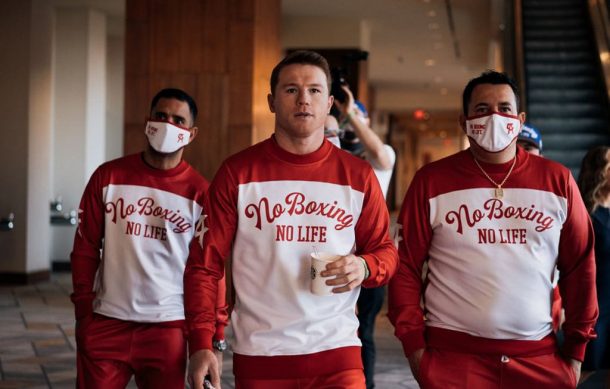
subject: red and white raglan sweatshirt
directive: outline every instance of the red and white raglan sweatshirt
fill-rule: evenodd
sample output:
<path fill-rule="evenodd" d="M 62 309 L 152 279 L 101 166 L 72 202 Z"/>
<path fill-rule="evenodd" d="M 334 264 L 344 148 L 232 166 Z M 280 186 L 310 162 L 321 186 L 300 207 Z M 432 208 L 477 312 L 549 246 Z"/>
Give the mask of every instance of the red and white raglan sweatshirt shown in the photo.
<path fill-rule="evenodd" d="M 501 199 L 494 198 L 494 187 L 477 166 L 469 149 L 425 166 L 417 172 L 405 198 L 398 220 L 403 231 L 398 235 L 400 264 L 389 290 L 389 315 L 407 356 L 428 344 L 460 351 L 491 352 L 502 354 L 520 354 L 552 352 L 556 346 L 551 336 L 551 308 L 555 265 L 560 272 L 559 285 L 565 310 L 563 355 L 582 361 L 587 341 L 595 336 L 593 329 L 598 313 L 595 285 L 594 236 L 590 221 L 574 180 L 566 168 L 555 162 L 529 154 L 518 147 L 516 166 L 503 186 L 504 194 Z M 481 163 L 483 169 L 497 182 L 504 180 L 512 161 L 498 165 Z M 422 278 L 422 267 L 427 260 L 428 273 Z"/>
<path fill-rule="evenodd" d="M 186 162 L 182 161 L 174 168 L 167 170 L 154 169 L 145 163 L 141 154 L 134 154 L 105 163 L 94 172 L 84 192 L 79 209 L 79 222 L 75 238 L 71 261 L 74 292 L 72 296 L 77 320 L 90 316 L 93 312 L 118 319 L 136 322 L 184 325 L 183 282 L 184 267 L 189 253 L 189 245 L 196 235 L 197 223 L 201 218 L 204 200 L 208 187 L 208 182 Z M 222 339 L 227 317 L 223 283 L 215 282 L 222 289 L 214 304 L 218 322 L 217 335 Z"/>
<path fill-rule="evenodd" d="M 191 353 L 211 346 L 208 341 L 213 328 L 216 280 L 222 277 L 225 266 L 224 261 L 232 249 L 232 278 L 235 291 L 235 303 L 231 318 L 234 335 L 234 372 L 238 377 L 267 379 L 308 377 L 328 374 L 347 369 L 361 369 L 360 342 L 357 336 L 358 321 L 354 312 L 359 290 L 327 296 L 317 296 L 310 292 L 310 254 L 314 250 L 345 255 L 352 253 L 365 259 L 371 273 L 362 286 L 375 287 L 386 283 L 396 270 L 397 252 L 389 234 L 389 215 L 377 180 L 369 164 L 337 148 L 325 140 L 319 150 L 306 155 L 294 155 L 282 149 L 272 137 L 227 159 L 216 174 L 209 191 L 203 253 L 198 256 L 190 256 L 185 273 L 185 301 Z"/>

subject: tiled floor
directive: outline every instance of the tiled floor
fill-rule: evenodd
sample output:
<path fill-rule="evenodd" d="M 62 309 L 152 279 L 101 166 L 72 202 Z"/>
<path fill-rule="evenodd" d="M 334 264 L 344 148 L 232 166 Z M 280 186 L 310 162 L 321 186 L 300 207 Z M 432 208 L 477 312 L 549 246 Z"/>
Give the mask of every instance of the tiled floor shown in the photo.
<path fill-rule="evenodd" d="M 15 287 L 0 286 L 0 389 L 27 388 L 75 388 L 75 350 L 73 308 L 68 296 L 71 291 L 71 279 L 68 273 L 54 274 L 51 281 L 35 285 Z M 376 382 L 379 389 L 419 388 L 411 375 L 399 344 L 392 334 L 392 328 L 384 314 L 378 317 L 376 334 L 378 350 Z M 234 389 L 230 351 L 225 357 L 223 368 L 223 389 Z M 578 389 L 604 388 L 603 374 L 597 373 Z M 128 388 L 136 388 L 135 384 L 131 383 Z"/>
<path fill-rule="evenodd" d="M 69 297 L 71 290 L 71 279 L 68 273 L 54 274 L 51 281 L 34 285 L 14 287 L 0 286 L 0 389 L 17 388 L 74 388 L 76 371 L 73 309 Z M 378 389 L 419 388 L 410 373 L 399 344 L 392 334 L 392 328 L 385 316 L 381 314 L 378 318 L 377 336 L 378 356 L 376 380 Z M 223 366 L 223 389 L 234 389 L 230 352 L 225 358 Z M 128 388 L 136 388 L 132 382 Z"/>

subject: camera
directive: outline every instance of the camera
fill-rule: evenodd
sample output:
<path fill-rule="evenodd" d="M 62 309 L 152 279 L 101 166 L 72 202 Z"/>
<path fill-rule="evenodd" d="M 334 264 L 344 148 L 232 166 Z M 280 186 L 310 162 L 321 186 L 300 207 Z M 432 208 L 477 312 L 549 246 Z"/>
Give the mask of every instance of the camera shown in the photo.
<path fill-rule="evenodd" d="M 342 103 L 346 102 L 347 97 L 345 91 L 340 87 L 348 84 L 346 80 L 346 75 L 344 69 L 339 67 L 335 67 L 331 69 L 331 77 L 332 81 L 330 94 L 334 96 L 335 100 L 337 100 Z"/>

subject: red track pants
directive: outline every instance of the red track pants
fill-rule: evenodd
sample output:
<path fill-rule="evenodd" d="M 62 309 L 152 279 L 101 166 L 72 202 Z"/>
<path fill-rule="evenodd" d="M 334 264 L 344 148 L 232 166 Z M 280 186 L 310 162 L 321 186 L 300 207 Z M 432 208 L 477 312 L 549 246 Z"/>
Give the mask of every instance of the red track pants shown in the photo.
<path fill-rule="evenodd" d="M 85 319 L 76 330 L 77 348 L 77 387 L 83 389 L 112 389 L 117 388 L 124 389 L 133 374 L 139 388 L 153 389 L 157 388 L 162 389 L 185 388 L 186 352 L 186 341 L 183 326 L 178 324 L 174 326 L 166 323 L 156 324 L 129 322 L 94 314 L 93 317 Z"/>
<path fill-rule="evenodd" d="M 364 374 L 362 369 L 351 369 L 328 375 L 308 378 L 288 379 L 275 379 L 271 380 L 259 379 L 241 379 L 238 377 L 235 378 L 236 389 L 363 389 L 366 387 Z"/>
<path fill-rule="evenodd" d="M 424 353 L 420 366 L 420 384 L 422 389 L 548 389 L 576 388 L 576 377 L 569 363 L 557 353 L 533 356 L 513 357 L 497 355 L 462 353 L 428 347 Z"/>

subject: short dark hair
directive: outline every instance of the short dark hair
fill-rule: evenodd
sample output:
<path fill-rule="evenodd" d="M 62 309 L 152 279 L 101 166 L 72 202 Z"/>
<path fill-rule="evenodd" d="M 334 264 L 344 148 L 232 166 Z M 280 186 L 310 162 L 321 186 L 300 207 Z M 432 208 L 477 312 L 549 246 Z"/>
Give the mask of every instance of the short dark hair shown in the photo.
<path fill-rule="evenodd" d="M 158 92 L 153 98 L 151 103 L 150 112 L 154 109 L 160 99 L 164 98 L 167 99 L 175 99 L 187 103 L 192 117 L 193 126 L 194 125 L 198 112 L 197 106 L 193 98 L 188 94 L 181 89 L 173 88 L 165 88 Z"/>
<path fill-rule="evenodd" d="M 501 85 L 505 84 L 510 86 L 514 93 L 517 106 L 517 112 L 519 112 L 520 99 L 519 98 L 519 91 L 516 82 L 505 73 L 492 70 L 487 70 L 477 77 L 470 80 L 463 91 L 463 111 L 464 115 L 468 115 L 468 107 L 474 88 L 479 85 L 484 84 L 488 84 Z"/>
<path fill-rule="evenodd" d="M 275 66 L 271 74 L 270 85 L 272 94 L 274 94 L 279 80 L 280 71 L 285 67 L 289 65 L 296 64 L 311 65 L 319 67 L 325 74 L 327 79 L 327 87 L 330 94 L 331 77 L 330 70 L 327 60 L 320 54 L 314 51 L 302 50 L 298 50 L 289 54 Z"/>

